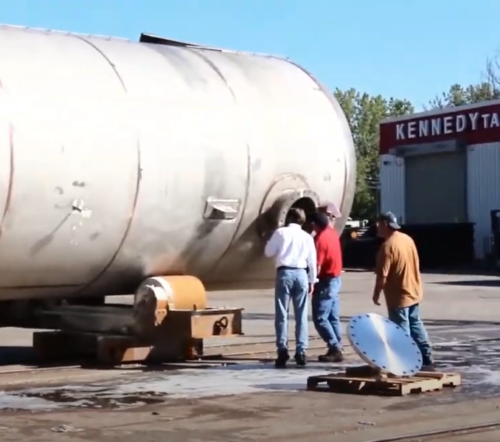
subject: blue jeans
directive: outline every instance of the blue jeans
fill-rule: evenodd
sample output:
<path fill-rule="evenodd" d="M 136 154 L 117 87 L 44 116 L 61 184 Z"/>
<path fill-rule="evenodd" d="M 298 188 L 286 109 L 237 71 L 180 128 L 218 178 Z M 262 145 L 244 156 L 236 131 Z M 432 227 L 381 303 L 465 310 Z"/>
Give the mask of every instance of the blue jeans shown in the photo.
<path fill-rule="evenodd" d="M 399 308 L 388 308 L 388 315 L 390 320 L 398 325 L 406 331 L 413 339 L 422 353 L 423 361 L 423 366 L 432 364 L 432 350 L 425 327 L 420 317 L 419 304 L 412 305 L 414 306 Z"/>
<path fill-rule="evenodd" d="M 276 345 L 279 352 L 284 351 L 288 349 L 288 316 L 290 300 L 293 304 L 295 319 L 295 329 L 296 351 L 299 355 L 306 351 L 308 344 L 308 289 L 309 285 L 307 273 L 305 269 L 278 269 L 275 285 L 275 321 Z"/>
<path fill-rule="evenodd" d="M 341 286 L 341 278 L 328 278 L 321 280 L 315 284 L 312 300 L 312 316 L 315 327 L 318 333 L 332 351 L 342 351 L 341 338 L 341 330 L 339 300 L 339 293 Z"/>

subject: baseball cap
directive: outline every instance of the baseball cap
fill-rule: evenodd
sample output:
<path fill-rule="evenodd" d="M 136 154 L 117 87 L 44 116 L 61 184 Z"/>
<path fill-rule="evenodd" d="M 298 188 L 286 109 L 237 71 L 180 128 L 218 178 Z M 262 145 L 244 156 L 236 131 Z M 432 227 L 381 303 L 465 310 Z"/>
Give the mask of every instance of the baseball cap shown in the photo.
<path fill-rule="evenodd" d="M 322 206 L 317 209 L 321 212 L 326 213 L 326 214 L 334 217 L 335 218 L 340 218 L 342 215 L 340 211 L 337 206 L 333 203 L 328 203 Z"/>
<path fill-rule="evenodd" d="M 389 227 L 390 227 L 395 230 L 397 230 L 401 229 L 400 225 L 398 224 L 397 217 L 391 212 L 385 212 L 387 213 L 380 214 L 378 218 L 379 221 L 383 221 L 387 223 Z"/>

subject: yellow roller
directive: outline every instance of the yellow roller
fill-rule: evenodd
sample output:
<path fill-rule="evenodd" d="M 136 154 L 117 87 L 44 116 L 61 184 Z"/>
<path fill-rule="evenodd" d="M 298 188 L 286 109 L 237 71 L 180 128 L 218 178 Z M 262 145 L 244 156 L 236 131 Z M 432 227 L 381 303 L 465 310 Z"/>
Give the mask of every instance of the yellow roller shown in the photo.
<path fill-rule="evenodd" d="M 191 276 L 177 275 L 179 276 L 164 276 L 147 278 L 139 287 L 136 292 L 134 300 L 134 313 L 136 328 L 139 334 L 148 334 L 154 331 L 154 328 L 162 324 L 171 310 L 202 310 L 207 308 L 206 290 L 203 284 L 198 278 Z"/>
<path fill-rule="evenodd" d="M 143 281 L 136 292 L 135 301 L 134 305 L 141 301 L 142 296 L 154 296 L 156 300 L 156 309 L 161 310 L 165 309 L 168 315 L 168 310 L 177 309 L 199 310 L 207 308 L 207 300 L 205 287 L 199 279 L 192 276 L 178 275 L 176 276 L 170 276 L 150 277 Z"/>

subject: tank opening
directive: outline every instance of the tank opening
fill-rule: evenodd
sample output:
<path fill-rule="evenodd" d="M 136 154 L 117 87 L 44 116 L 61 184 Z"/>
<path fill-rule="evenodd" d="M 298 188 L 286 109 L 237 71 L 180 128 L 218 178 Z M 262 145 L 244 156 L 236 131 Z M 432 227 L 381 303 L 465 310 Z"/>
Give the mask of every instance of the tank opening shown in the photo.
<path fill-rule="evenodd" d="M 275 200 L 273 205 L 269 209 L 262 213 L 258 221 L 257 226 L 259 236 L 266 242 L 272 233 L 278 228 L 286 225 L 289 212 L 293 208 L 299 208 L 304 210 L 306 217 L 305 230 L 310 228 L 311 222 L 309 221 L 317 210 L 318 199 L 315 193 L 306 190 L 300 190 L 296 191 L 285 191 L 280 197 Z"/>
<path fill-rule="evenodd" d="M 302 209 L 305 213 L 306 217 L 306 221 L 303 226 L 303 230 L 307 231 L 308 233 L 312 233 L 312 216 L 317 212 L 317 208 L 315 202 L 311 198 L 307 197 L 302 197 L 293 203 L 290 209 L 294 208 L 298 208 Z"/>
<path fill-rule="evenodd" d="M 296 208 L 301 209 L 305 212 L 306 216 L 306 217 L 310 216 L 315 213 L 316 213 L 317 209 L 315 202 L 310 198 L 308 197 L 302 197 L 296 201 L 291 205 L 290 210 Z"/>

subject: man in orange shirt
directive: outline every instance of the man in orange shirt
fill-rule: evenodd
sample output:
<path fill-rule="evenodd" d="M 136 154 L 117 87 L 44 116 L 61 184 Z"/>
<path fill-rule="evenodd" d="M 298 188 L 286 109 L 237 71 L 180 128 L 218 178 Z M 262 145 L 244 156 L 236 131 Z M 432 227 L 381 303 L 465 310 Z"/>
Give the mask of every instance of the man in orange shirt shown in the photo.
<path fill-rule="evenodd" d="M 318 357 L 320 362 L 341 362 L 343 359 L 341 339 L 341 328 L 339 308 L 339 293 L 341 285 L 342 261 L 342 255 L 339 235 L 335 229 L 331 226 L 329 217 L 325 213 L 317 212 L 313 220 L 316 234 L 314 240 L 317 252 L 318 280 L 314 287 L 312 298 L 312 317 L 317 332 L 327 345 L 328 349 L 327 353 Z"/>
<path fill-rule="evenodd" d="M 418 253 L 413 238 L 399 231 L 400 227 L 394 214 L 389 212 L 379 216 L 377 227 L 378 235 L 384 239 L 377 255 L 376 264 L 376 282 L 372 298 L 375 305 L 380 305 L 380 293 L 384 292 L 389 319 L 404 329 L 413 339 L 418 346 L 422 354 L 422 370 L 427 371 L 433 370 L 432 350 L 425 327 L 420 317 L 419 305 L 423 297 L 423 289 L 419 265 Z"/>

